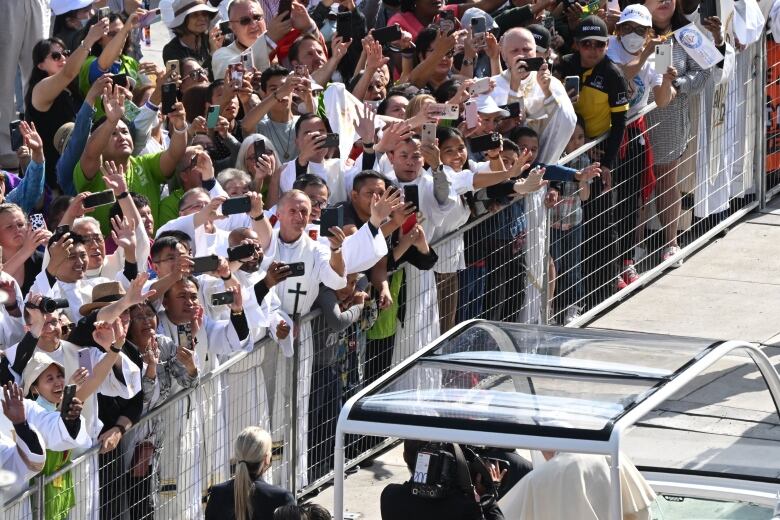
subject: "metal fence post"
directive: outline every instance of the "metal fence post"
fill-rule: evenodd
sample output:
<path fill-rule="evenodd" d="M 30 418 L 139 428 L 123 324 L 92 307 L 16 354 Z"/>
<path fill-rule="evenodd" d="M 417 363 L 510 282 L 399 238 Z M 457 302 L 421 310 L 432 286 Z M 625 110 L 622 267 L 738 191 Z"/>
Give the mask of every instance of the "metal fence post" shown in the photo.
<path fill-rule="evenodd" d="M 554 295 L 551 295 L 549 290 L 550 278 L 549 276 L 550 272 L 549 268 L 552 258 L 550 252 L 550 228 L 551 214 L 552 210 L 547 208 L 543 205 L 545 213 L 545 229 L 544 260 L 543 277 L 542 275 L 543 285 L 541 294 L 542 298 L 541 323 L 545 325 L 549 324 L 550 314 L 550 308 L 551 300 Z M 556 271 L 556 279 L 559 274 Z"/>
<path fill-rule="evenodd" d="M 756 81 L 756 143 L 754 153 L 754 172 L 756 172 L 756 195 L 760 209 L 765 208 L 767 201 L 767 165 L 766 161 L 767 139 L 767 124 L 766 97 L 768 64 L 767 53 L 767 37 L 765 32 L 757 44 L 759 48 L 755 65 Z"/>
<path fill-rule="evenodd" d="M 45 477 L 43 475 L 39 475 L 36 479 L 36 483 L 35 502 L 36 506 L 33 510 L 33 517 L 37 520 L 45 520 L 44 501 L 44 481 Z"/>
<path fill-rule="evenodd" d="M 299 313 L 295 313 L 292 318 L 293 320 L 293 330 L 294 336 L 293 341 L 292 376 L 289 380 L 292 385 L 290 409 L 290 421 L 291 433 L 289 449 L 290 456 L 289 463 L 288 486 L 294 497 L 297 496 L 297 474 L 298 460 L 297 456 L 298 446 L 298 378 L 300 359 L 300 346 L 301 322 Z"/>

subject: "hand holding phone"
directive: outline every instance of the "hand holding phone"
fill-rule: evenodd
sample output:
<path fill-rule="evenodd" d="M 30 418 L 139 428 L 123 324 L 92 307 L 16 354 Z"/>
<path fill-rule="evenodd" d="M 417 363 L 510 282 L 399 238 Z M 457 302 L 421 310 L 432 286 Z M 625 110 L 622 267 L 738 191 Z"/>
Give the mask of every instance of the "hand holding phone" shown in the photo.
<path fill-rule="evenodd" d="M 658 74 L 665 74 L 668 68 L 672 66 L 673 56 L 673 44 L 671 39 L 663 43 L 657 45 L 655 49 L 655 69 Z"/>
<path fill-rule="evenodd" d="M 113 204 L 115 202 L 115 198 L 114 194 L 112 190 L 107 190 L 100 192 L 91 194 L 83 199 L 83 208 L 88 209 L 100 206 Z"/>
<path fill-rule="evenodd" d="M 216 128 L 219 119 L 220 109 L 220 105 L 211 105 L 208 110 L 206 119 L 207 127 L 208 129 L 212 129 Z"/>
<path fill-rule="evenodd" d="M 343 206 L 336 206 L 338 207 L 324 208 L 321 210 L 320 221 L 320 235 L 324 237 L 329 237 L 334 235 L 330 232 L 330 227 L 336 227 L 343 228 L 344 222 Z"/>

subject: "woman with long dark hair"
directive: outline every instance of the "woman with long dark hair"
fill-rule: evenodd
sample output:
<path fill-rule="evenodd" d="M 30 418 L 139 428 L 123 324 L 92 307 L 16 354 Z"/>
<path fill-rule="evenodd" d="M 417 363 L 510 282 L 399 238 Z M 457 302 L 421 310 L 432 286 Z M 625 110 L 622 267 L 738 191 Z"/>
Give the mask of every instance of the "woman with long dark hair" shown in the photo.
<path fill-rule="evenodd" d="M 235 452 L 236 466 L 234 478 L 224 483 L 209 488 L 209 495 L 205 513 L 206 520 L 265 520 L 273 518 L 273 513 L 278 507 L 296 503 L 293 495 L 283 488 L 266 483 L 262 478 L 262 474 L 271 466 L 271 455 L 272 439 L 268 432 L 259 427 L 246 427 L 239 435 L 235 442 Z"/>
<path fill-rule="evenodd" d="M 166 24 L 175 37 L 162 48 L 163 61 L 176 60 L 181 60 L 185 58 L 194 58 L 204 69 L 211 70 L 211 54 L 221 47 L 222 41 L 222 36 L 216 28 L 211 32 L 209 28 L 211 22 L 217 13 L 217 9 L 204 0 L 174 0 L 172 4 L 174 18 Z"/>
<path fill-rule="evenodd" d="M 34 123 L 44 143 L 44 153 L 46 160 L 46 180 L 48 187 L 57 188 L 55 170 L 59 155 L 54 145 L 54 134 L 64 124 L 75 120 L 77 110 L 81 102 L 81 97 L 75 87 L 74 82 L 82 65 L 88 57 L 89 48 L 108 31 L 108 20 L 103 19 L 90 28 L 81 44 L 69 56 L 65 43 L 56 37 L 39 41 L 33 48 L 33 68 L 29 78 L 27 91 L 25 97 L 25 111 L 26 119 Z"/>

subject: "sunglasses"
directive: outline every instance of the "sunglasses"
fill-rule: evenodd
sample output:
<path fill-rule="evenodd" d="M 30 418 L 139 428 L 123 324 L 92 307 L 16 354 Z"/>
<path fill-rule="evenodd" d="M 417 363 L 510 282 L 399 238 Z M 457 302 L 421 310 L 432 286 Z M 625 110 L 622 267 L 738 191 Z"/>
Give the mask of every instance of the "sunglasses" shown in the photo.
<path fill-rule="evenodd" d="M 69 56 L 71 51 L 67 50 L 62 50 L 64 51 L 55 51 L 51 52 L 49 56 L 50 56 L 53 60 L 58 61 Z"/>
<path fill-rule="evenodd" d="M 598 49 L 602 49 L 606 47 L 607 43 L 603 41 L 593 40 L 585 40 L 579 42 L 579 46 L 586 49 L 591 49 L 593 48 Z"/>
<path fill-rule="evenodd" d="M 195 80 L 198 78 L 206 78 L 208 77 L 207 73 L 205 69 L 197 69 L 190 72 L 182 78 L 185 79 L 190 79 Z"/>
<path fill-rule="evenodd" d="M 256 15 L 242 17 L 237 20 L 229 20 L 232 22 L 237 22 L 243 26 L 247 26 L 254 22 L 259 22 L 263 19 L 263 15 L 259 14 L 254 14 Z"/>

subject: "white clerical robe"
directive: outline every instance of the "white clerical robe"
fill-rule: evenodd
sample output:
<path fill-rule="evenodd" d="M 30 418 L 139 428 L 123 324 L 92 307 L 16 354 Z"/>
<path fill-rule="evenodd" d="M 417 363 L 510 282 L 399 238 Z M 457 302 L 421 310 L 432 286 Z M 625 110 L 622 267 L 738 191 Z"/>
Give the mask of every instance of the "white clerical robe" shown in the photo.
<path fill-rule="evenodd" d="M 324 180 L 329 189 L 329 203 L 334 204 L 347 200 L 344 178 L 342 172 L 344 168 L 341 159 L 326 159 L 321 163 L 310 162 L 307 167 L 307 173 L 315 175 Z M 292 160 L 285 164 L 280 177 L 280 188 L 282 193 L 292 190 L 296 177 L 296 160 Z"/>
<path fill-rule="evenodd" d="M 373 235 L 367 223 L 364 223 L 356 232 L 346 238 L 342 244 L 342 254 L 347 274 L 363 272 L 369 269 L 386 256 L 388 252 L 386 240 L 379 229 L 376 235 Z M 319 223 L 312 223 L 307 226 L 306 232 L 324 246 L 331 247 L 328 237 L 321 236 Z"/>
<path fill-rule="evenodd" d="M 56 280 L 53 286 L 49 284 L 49 281 L 45 270 L 42 270 L 36 277 L 33 285 L 31 291 L 50 298 L 60 298 L 67 299 L 69 303 L 69 307 L 63 310 L 73 323 L 77 323 L 82 317 L 79 310 L 82 305 L 92 302 L 92 290 L 95 285 L 114 281 L 104 277 L 84 278 L 72 283 Z"/>
<path fill-rule="evenodd" d="M 22 312 L 19 317 L 10 316 L 4 305 L 0 305 L 0 351 L 9 346 L 19 342 L 25 333 L 25 325 Z M 4 272 L 0 271 L 0 280 L 5 281 L 13 281 L 15 291 L 16 301 L 22 309 L 24 304 L 24 299 L 18 284 L 10 275 Z"/>
<path fill-rule="evenodd" d="M 81 426 L 75 440 L 71 437 L 60 417 L 60 412 L 49 412 L 37 403 L 28 399 L 24 399 L 25 417 L 31 429 L 37 434 L 39 442 L 44 451 L 41 455 L 34 454 L 24 442 L 16 436 L 13 426 L 4 414 L 0 413 L 0 467 L 14 473 L 17 479 L 15 483 L 4 491 L 5 498 L 10 498 L 27 488 L 28 481 L 42 469 L 45 461 L 45 450 L 63 451 L 68 450 L 87 450 L 91 445 L 91 440 L 86 430 L 83 416 L 80 420 Z M 23 514 L 17 518 L 26 518 L 31 517 Z M 0 391 L 0 402 L 5 398 Z"/>
<path fill-rule="evenodd" d="M 182 460 L 183 467 L 188 469 L 187 476 L 182 483 L 162 482 L 163 489 L 176 489 L 168 494 L 187 512 L 185 516 L 196 516 L 192 500 L 193 496 L 203 496 L 209 486 L 223 481 L 230 477 L 229 465 L 231 440 L 227 436 L 227 425 L 223 394 L 224 386 L 220 377 L 209 380 L 204 376 L 219 367 L 220 360 L 242 350 L 250 351 L 252 347 L 251 334 L 241 341 L 230 320 L 213 320 L 205 315 L 203 325 L 196 335 L 197 341 L 195 349 L 201 381 L 200 402 L 187 404 L 194 419 L 204 425 L 202 432 L 203 437 L 204 457 L 200 453 L 200 443 L 193 439 L 186 441 L 193 447 L 189 456 Z M 164 311 L 158 314 L 158 333 L 174 339 L 177 343 L 178 329 Z M 194 478 L 192 472 L 199 467 L 203 478 Z"/>
<path fill-rule="evenodd" d="M 292 400 L 292 388 L 297 375 L 297 462 L 296 479 L 299 489 L 307 484 L 308 407 L 314 352 L 314 346 L 310 321 L 300 325 L 298 333 L 298 360 L 297 373 L 282 369 L 289 366 L 289 361 L 281 349 L 277 357 L 275 381 L 270 382 L 275 388 L 272 413 L 272 436 L 275 443 L 283 442 L 290 447 L 290 427 L 286 420 L 289 415 L 283 410 Z M 281 309 L 290 316 L 303 316 L 309 312 L 318 294 L 320 282 L 336 290 L 346 287 L 346 278 L 335 272 L 330 265 L 330 250 L 304 233 L 294 242 L 286 243 L 279 238 L 279 231 L 275 230 L 266 256 L 287 264 L 303 261 L 305 268 L 304 276 L 287 278 L 276 286 L 277 293 L 281 301 Z M 285 464 L 278 473 L 281 477 L 280 482 L 287 483 L 289 466 Z M 288 448 L 284 453 L 284 460 L 290 462 L 292 454 Z M 266 380 L 273 379 L 266 373 Z"/>
<path fill-rule="evenodd" d="M 589 520 L 610 520 L 610 477 L 609 458 L 602 455 L 567 453 L 558 453 L 551 459 L 536 467 L 507 492 L 498 503 L 506 518 L 518 520 L 561 520 L 566 519 Z M 635 520 L 650 520 L 649 507 L 655 499 L 655 494 L 640 473 L 625 455 L 621 455 L 620 473 L 623 516 Z"/>
<path fill-rule="evenodd" d="M 523 99 L 528 125 L 534 128 L 539 135 L 539 151 L 536 161 L 545 164 L 556 164 L 561 156 L 575 128 L 577 117 L 572 104 L 561 82 L 553 76 L 550 83 L 551 96 L 546 98 L 536 79 L 536 72 L 531 72 L 527 78 L 520 83 L 520 87 L 516 92 L 511 89 L 509 81 L 509 71 L 493 77 L 496 86 L 491 95 L 500 106 L 519 97 Z M 540 190 L 525 196 L 525 207 L 528 236 L 525 257 L 527 272 L 525 292 L 525 301 L 521 314 L 522 322 L 539 323 L 542 306 L 540 281 L 544 280 L 547 267 L 545 262 L 547 225 L 544 201 L 546 190 Z"/>
<path fill-rule="evenodd" d="M 393 357 L 394 366 L 438 337 L 440 333 L 437 292 L 433 270 L 420 270 L 408 264 L 403 264 L 406 287 L 406 307 L 404 323 L 400 323 L 397 329 Z M 445 204 L 439 204 L 434 195 L 434 183 L 432 175 L 425 169 L 417 178 L 410 182 L 399 181 L 400 187 L 412 185 L 418 186 L 420 210 L 425 218 L 421 225 L 430 244 L 436 228 L 442 225 L 456 207 L 458 198 L 451 186 Z M 429 383 L 419 383 L 428 388 Z"/>
<path fill-rule="evenodd" d="M 184 216 L 178 217 L 169 221 L 159 228 L 156 235 L 159 237 L 162 232 L 174 230 L 184 232 L 191 238 L 192 250 L 193 256 L 206 256 L 212 254 L 216 254 L 223 257 L 227 257 L 229 231 L 216 226 L 214 233 L 207 233 L 204 226 L 200 226 L 196 228 L 194 222 L 195 214 L 192 214 Z"/>

